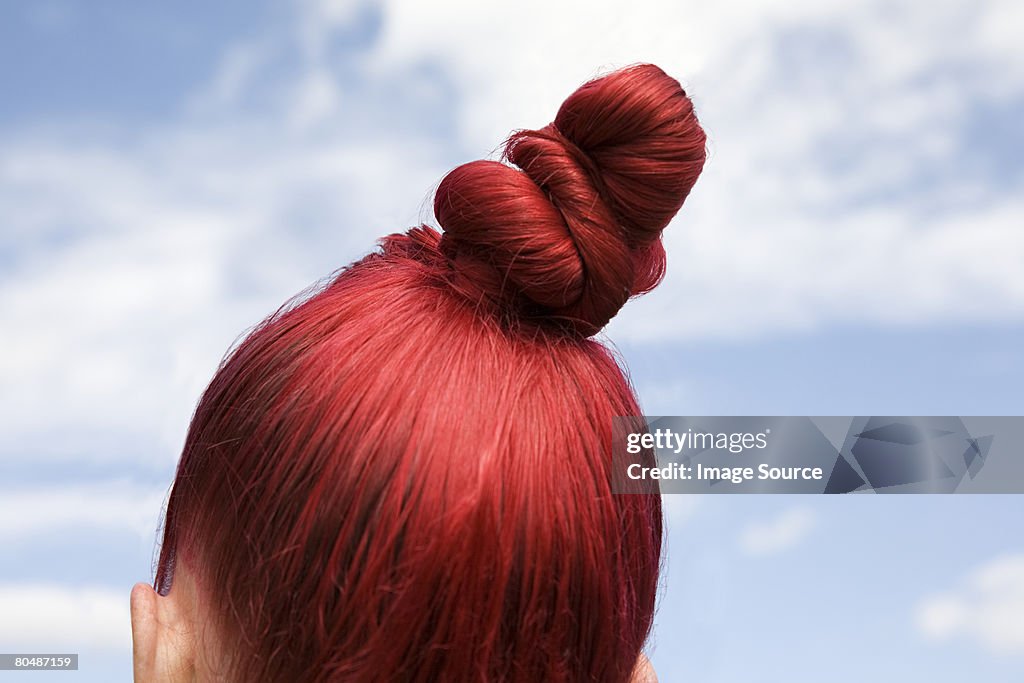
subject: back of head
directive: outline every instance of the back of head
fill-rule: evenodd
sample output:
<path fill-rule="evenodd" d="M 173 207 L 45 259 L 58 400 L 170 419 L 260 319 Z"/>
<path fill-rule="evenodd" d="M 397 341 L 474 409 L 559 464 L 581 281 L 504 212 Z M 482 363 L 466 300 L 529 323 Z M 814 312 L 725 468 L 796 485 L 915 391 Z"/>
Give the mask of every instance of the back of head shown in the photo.
<path fill-rule="evenodd" d="M 169 591 L 175 566 L 188 565 L 210 603 L 213 626 L 230 652 L 220 653 L 229 681 L 627 681 L 651 626 L 661 553 L 661 506 L 657 495 L 611 495 L 611 418 L 640 412 L 629 383 L 608 349 L 591 338 L 633 296 L 655 287 L 665 269 L 660 233 L 679 208 L 703 167 L 705 140 L 683 88 L 655 66 L 640 64 L 585 84 L 565 101 L 551 126 L 512 135 L 502 161 L 476 161 L 453 170 L 438 187 L 434 210 L 444 234 L 424 226 L 384 239 L 379 250 L 342 271 L 321 292 L 267 319 L 225 360 L 201 400 L 191 425 L 167 509 L 157 580 L 158 591 Z"/>

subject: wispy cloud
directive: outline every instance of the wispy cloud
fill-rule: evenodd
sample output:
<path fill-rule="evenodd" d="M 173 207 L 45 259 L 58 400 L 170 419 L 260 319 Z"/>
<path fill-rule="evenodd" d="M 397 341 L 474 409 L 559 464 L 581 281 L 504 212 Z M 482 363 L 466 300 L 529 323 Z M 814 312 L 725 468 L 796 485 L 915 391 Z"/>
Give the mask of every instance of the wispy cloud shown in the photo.
<path fill-rule="evenodd" d="M 53 485 L 37 488 L 0 489 L 0 542 L 7 544 L 21 540 L 33 540 L 49 532 L 83 529 L 93 532 L 132 533 L 147 541 L 155 538 L 165 494 L 164 488 L 141 487 L 125 479 L 64 485 Z"/>
<path fill-rule="evenodd" d="M 947 2 L 940 7 L 912 2 L 825 3 L 735 0 L 695 8 L 687 3 L 587 3 L 585 12 L 575 3 L 519 3 L 504 17 L 490 6 L 386 1 L 382 36 L 374 51 L 375 62 L 395 69 L 425 60 L 441 61 L 464 87 L 457 111 L 465 147 L 485 151 L 511 126 L 544 123 L 567 90 L 599 68 L 643 60 L 655 61 L 685 80 L 711 137 L 713 158 L 681 216 L 667 234 L 671 264 L 663 290 L 630 306 L 612 326 L 617 338 L 655 339 L 761 335 L 837 323 L 905 324 L 943 322 L 1022 320 L 1024 312 L 1024 236 L 1014 227 L 1024 221 L 1021 162 L 999 162 L 1007 133 L 990 130 L 992 120 L 1024 107 L 1024 56 L 1007 34 L 1022 10 L 1011 0 Z M 526 31 L 506 32 L 525 16 L 544 16 Z"/>
<path fill-rule="evenodd" d="M 348 131 L 342 122 L 314 131 L 297 130 L 288 123 L 324 113 L 314 94 L 272 122 L 241 118 L 228 130 L 213 122 L 143 132 L 139 140 L 83 138 L 71 130 L 51 139 L 30 132 L 19 136 L 0 131 L 0 178 L 0 251 L 7 260 L 0 274 L 0 458 L 55 457 L 96 460 L 125 459 L 164 466 L 176 457 L 193 406 L 224 352 L 242 332 L 314 281 L 370 250 L 378 237 L 416 223 L 424 197 L 443 169 L 437 162 L 438 142 L 377 130 Z"/>
<path fill-rule="evenodd" d="M 916 621 L 919 631 L 928 639 L 941 641 L 970 639 L 992 652 L 1002 654 L 1024 654 L 1024 562 L 1024 554 L 1018 553 L 997 558 L 973 571 L 961 585 L 947 593 L 931 596 L 920 602 L 916 612 Z"/>
<path fill-rule="evenodd" d="M 118 651 L 127 655 L 131 648 L 131 633 L 128 591 L 116 592 L 104 587 L 71 587 L 62 585 L 39 583 L 0 583 L 0 640 L 9 652 L 12 648 L 28 652 L 51 651 L 55 648 L 97 649 Z"/>
<path fill-rule="evenodd" d="M 799 507 L 787 510 L 773 518 L 752 522 L 744 528 L 739 537 L 738 544 L 740 551 L 750 556 L 760 556 L 776 554 L 794 547 L 807 538 L 816 525 L 816 517 L 809 508 Z"/>

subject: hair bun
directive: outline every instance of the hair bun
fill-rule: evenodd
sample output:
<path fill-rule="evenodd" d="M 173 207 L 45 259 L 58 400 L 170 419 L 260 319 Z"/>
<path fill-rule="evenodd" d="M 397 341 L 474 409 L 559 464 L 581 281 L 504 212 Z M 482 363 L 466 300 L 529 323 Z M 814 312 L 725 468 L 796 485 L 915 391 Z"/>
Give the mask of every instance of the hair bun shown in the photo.
<path fill-rule="evenodd" d="M 492 299 L 516 315 L 554 320 L 578 335 L 590 336 L 604 327 L 630 297 L 653 289 L 664 275 L 665 258 L 660 239 L 661 232 L 681 206 L 700 173 L 705 159 L 705 135 L 695 116 L 692 103 L 678 82 L 653 65 L 645 64 L 623 69 L 584 84 L 563 103 L 553 123 L 538 130 L 518 130 L 505 143 L 503 159 L 519 168 L 495 161 L 476 161 L 457 167 L 442 180 L 434 199 L 434 213 L 444 232 L 441 247 L 450 260 L 455 287 L 479 297 Z"/>

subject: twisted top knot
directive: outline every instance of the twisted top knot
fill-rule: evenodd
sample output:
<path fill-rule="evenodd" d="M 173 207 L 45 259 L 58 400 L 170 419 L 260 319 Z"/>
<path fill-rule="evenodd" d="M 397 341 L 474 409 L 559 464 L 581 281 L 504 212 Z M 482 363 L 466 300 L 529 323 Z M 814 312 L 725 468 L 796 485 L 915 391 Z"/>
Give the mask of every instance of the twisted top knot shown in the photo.
<path fill-rule="evenodd" d="M 480 160 L 457 167 L 442 180 L 435 196 L 434 213 L 444 232 L 440 248 L 450 261 L 451 285 L 479 301 L 491 301 L 508 315 L 546 320 L 571 333 L 589 337 L 604 327 L 630 297 L 653 289 L 664 275 L 665 259 L 660 233 L 683 204 L 705 162 L 705 135 L 695 116 L 692 103 L 678 82 L 653 65 L 645 64 L 623 69 L 584 84 L 563 103 L 553 123 L 538 130 L 523 130 L 512 134 L 505 144 L 503 162 Z"/>

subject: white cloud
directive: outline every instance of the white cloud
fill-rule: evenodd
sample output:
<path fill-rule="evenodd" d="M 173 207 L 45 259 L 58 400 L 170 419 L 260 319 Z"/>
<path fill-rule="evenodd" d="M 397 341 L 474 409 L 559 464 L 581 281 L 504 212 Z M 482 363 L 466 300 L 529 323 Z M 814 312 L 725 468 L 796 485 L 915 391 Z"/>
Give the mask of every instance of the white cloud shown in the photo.
<path fill-rule="evenodd" d="M 466 149 L 483 154 L 512 127 L 546 124 L 566 93 L 597 70 L 637 61 L 654 61 L 684 81 L 711 136 L 713 157 L 688 204 L 667 234 L 670 273 L 659 293 L 631 305 L 610 327 L 611 336 L 641 340 L 748 336 L 811 328 L 835 322 L 897 325 L 936 322 L 1001 321 L 1024 319 L 1024 236 L 1015 227 L 1024 221 L 1024 192 L 994 191 L 985 180 L 969 173 L 962 157 L 976 145 L 963 134 L 971 108 L 1001 94 L 1020 93 L 1024 85 L 1024 57 L 1006 35 L 1020 9 L 1011 1 L 922 3 L 738 0 L 700 5 L 671 2 L 621 4 L 617 2 L 518 3 L 505 9 L 454 0 L 425 4 L 407 0 L 386 1 L 383 33 L 374 60 L 380 74 L 425 60 L 441 62 L 463 87 L 457 113 Z M 914 183 L 938 168 L 954 177 L 917 189 Z M 873 199 L 904 188 L 903 195 Z"/>
<path fill-rule="evenodd" d="M 240 334 L 318 278 L 369 251 L 379 236 L 416 223 L 424 192 L 441 172 L 431 142 L 371 134 L 353 141 L 334 128 L 309 136 L 300 131 L 291 135 L 258 123 L 242 124 L 226 133 L 215 126 L 158 131 L 141 143 L 112 142 L 105 147 L 75 139 L 47 141 L 29 136 L 0 147 L 0 244 L 18 259 L 0 275 L 0 450 L 6 457 L 129 458 L 141 463 L 167 463 L 177 455 L 194 405 L 225 351 Z"/>
<path fill-rule="evenodd" d="M 190 96 L 187 106 L 194 114 L 200 115 L 214 113 L 237 105 L 239 97 L 258 80 L 259 69 L 267 63 L 274 53 L 274 45 L 267 42 L 247 42 L 229 46 L 221 58 L 219 66 L 209 83 Z"/>
<path fill-rule="evenodd" d="M 758 556 L 775 554 L 791 548 L 803 541 L 816 526 L 816 518 L 809 508 L 800 508 L 788 509 L 774 518 L 750 523 L 741 533 L 738 542 L 740 550 L 747 555 Z"/>
<path fill-rule="evenodd" d="M 939 641 L 970 639 L 997 654 L 1024 654 L 1024 553 L 999 557 L 978 568 L 956 590 L 926 598 L 917 607 L 916 620 L 919 631 L 928 639 Z"/>
<path fill-rule="evenodd" d="M 103 587 L 76 587 L 45 583 L 0 583 L 0 640 L 8 651 L 42 652 L 66 649 L 73 651 L 92 648 L 130 653 L 131 648 L 131 633 L 128 591 L 119 592 Z"/>
<path fill-rule="evenodd" d="M 337 114 L 341 96 L 336 80 L 331 74 L 323 70 L 308 73 L 296 88 L 294 95 L 294 102 L 290 122 L 292 126 L 302 130 L 329 120 Z"/>
<path fill-rule="evenodd" d="M 322 64 L 325 59 L 332 32 L 337 29 L 350 27 L 358 18 L 361 11 L 365 11 L 373 5 L 369 0 L 298 0 L 298 33 L 306 58 L 313 62 Z"/>
<path fill-rule="evenodd" d="M 142 487 L 128 480 L 112 480 L 77 484 L 51 485 L 34 489 L 23 487 L 16 489 L 0 490 L 0 542 L 7 544 L 21 540 L 34 541 L 44 534 L 70 530 L 137 534 L 140 539 L 151 541 L 155 540 L 166 491 L 163 487 Z"/>

